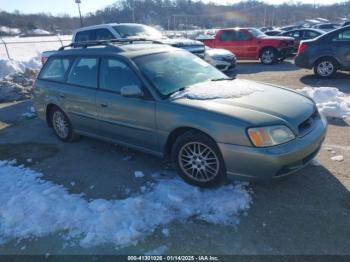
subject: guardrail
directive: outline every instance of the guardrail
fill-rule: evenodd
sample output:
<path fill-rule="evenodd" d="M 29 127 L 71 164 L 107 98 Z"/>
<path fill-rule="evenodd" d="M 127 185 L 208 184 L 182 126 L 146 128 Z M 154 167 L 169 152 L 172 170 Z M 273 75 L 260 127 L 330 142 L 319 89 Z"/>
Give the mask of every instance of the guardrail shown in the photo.
<path fill-rule="evenodd" d="M 12 39 L 9 41 L 4 41 L 6 40 L 2 37 L 0 37 L 0 45 L 3 45 L 6 53 L 6 55 L 9 60 L 13 60 L 10 54 L 9 47 L 10 45 L 14 45 L 31 44 L 35 44 L 54 43 L 58 43 L 61 47 L 65 45 L 65 43 L 70 42 L 72 41 L 67 39 L 63 39 L 59 36 L 57 35 L 53 35 L 49 37 L 55 37 L 58 39 L 47 40 L 27 41 L 23 40 L 26 38 L 12 38 L 15 39 L 20 39 L 25 41 L 13 41 Z M 32 37 L 27 37 L 32 39 L 35 38 L 34 36 Z M 44 38 L 47 36 L 37 36 L 40 37 Z"/>

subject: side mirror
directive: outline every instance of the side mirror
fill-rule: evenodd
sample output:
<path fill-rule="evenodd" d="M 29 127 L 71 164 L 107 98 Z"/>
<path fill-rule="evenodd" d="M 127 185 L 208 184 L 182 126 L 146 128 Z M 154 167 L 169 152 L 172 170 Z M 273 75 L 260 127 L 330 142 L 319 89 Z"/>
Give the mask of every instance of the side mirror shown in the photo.
<path fill-rule="evenodd" d="M 120 92 L 122 96 L 127 97 L 142 97 L 143 95 L 143 93 L 140 87 L 141 86 L 135 85 L 128 85 L 130 86 L 125 86 L 120 89 Z"/>

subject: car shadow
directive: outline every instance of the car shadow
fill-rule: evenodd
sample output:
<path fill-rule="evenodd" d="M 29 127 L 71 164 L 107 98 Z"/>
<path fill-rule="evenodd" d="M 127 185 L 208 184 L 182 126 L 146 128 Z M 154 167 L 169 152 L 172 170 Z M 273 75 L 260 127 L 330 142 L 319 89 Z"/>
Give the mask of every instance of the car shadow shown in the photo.
<path fill-rule="evenodd" d="M 350 74 L 347 72 L 337 72 L 335 76 L 329 79 L 321 79 L 319 78 L 313 74 L 306 75 L 300 78 L 300 80 L 303 84 L 314 87 L 324 86 L 337 88 L 341 91 L 345 93 L 350 94 L 350 87 L 349 82 L 350 84 Z M 349 80 L 349 81 L 343 81 L 345 80 Z"/>
<path fill-rule="evenodd" d="M 349 123 L 344 120 L 346 119 L 331 117 L 327 117 L 327 121 L 329 125 L 333 125 L 341 127 L 349 127 Z"/>
<path fill-rule="evenodd" d="M 294 71 L 299 70 L 294 64 L 292 61 L 288 60 L 282 62 L 271 65 L 264 65 L 257 61 L 239 61 L 238 60 L 237 65 L 234 69 L 227 71 L 227 75 L 234 77 L 237 75 L 242 74 L 251 74 L 263 72 L 269 72 L 290 71 Z"/>

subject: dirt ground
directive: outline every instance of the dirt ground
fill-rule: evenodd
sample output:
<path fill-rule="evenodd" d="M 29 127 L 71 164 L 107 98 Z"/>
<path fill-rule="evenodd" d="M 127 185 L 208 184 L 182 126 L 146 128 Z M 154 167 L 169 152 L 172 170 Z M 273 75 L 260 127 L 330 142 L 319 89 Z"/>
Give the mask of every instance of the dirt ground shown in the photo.
<path fill-rule="evenodd" d="M 58 235 L 52 235 L 29 242 L 10 242 L 0 246 L 0 254 L 140 254 L 163 245 L 167 245 L 169 254 L 213 254 L 217 255 L 232 254 L 297 254 L 320 255 L 350 254 L 350 120 L 330 120 L 326 141 L 317 158 L 321 165 L 307 167 L 296 174 L 280 181 L 251 185 L 253 192 L 253 203 L 246 216 L 242 216 L 240 223 L 236 228 L 193 221 L 186 223 L 175 222 L 169 225 L 170 234 L 167 238 L 157 231 L 138 245 L 116 250 L 111 245 L 86 249 L 75 247 L 62 248 L 63 244 Z M 44 173 L 46 179 L 65 186 L 72 193 L 84 193 L 89 198 L 104 198 L 109 199 L 123 197 L 125 186 L 135 192 L 148 181 L 152 173 L 166 168 L 166 164 L 151 156 L 125 148 L 88 138 L 82 138 L 77 142 L 69 144 L 59 142 L 43 122 L 38 119 L 24 119 L 21 114 L 30 111 L 31 100 L 22 102 L 5 104 L 0 104 L 0 159 L 16 159 L 33 169 Z M 290 87 L 295 89 L 307 86 L 327 86 L 336 87 L 350 95 L 350 73 L 338 73 L 337 79 L 323 80 L 316 79 L 310 70 L 297 69 L 289 60 L 283 63 L 271 66 L 264 66 L 256 62 L 241 62 L 229 75 Z M 325 150 L 329 147 L 345 157 L 343 162 L 331 161 L 332 152 Z M 136 180 L 133 174 L 135 170 L 141 170 L 147 175 L 143 178 Z M 122 159 L 131 154 L 132 158 L 128 162 Z M 27 158 L 33 158 L 33 163 L 26 163 Z M 94 191 L 90 189 L 90 185 L 95 185 Z M 26 249 L 20 250 L 24 244 Z M 75 185 L 70 185 L 73 180 Z"/>

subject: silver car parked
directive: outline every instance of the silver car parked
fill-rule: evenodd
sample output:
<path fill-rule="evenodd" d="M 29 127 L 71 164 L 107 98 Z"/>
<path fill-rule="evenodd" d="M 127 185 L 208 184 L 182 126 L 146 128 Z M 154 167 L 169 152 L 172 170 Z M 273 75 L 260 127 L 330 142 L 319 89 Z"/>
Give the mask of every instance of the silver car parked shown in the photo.
<path fill-rule="evenodd" d="M 239 179 L 253 180 L 277 178 L 295 172 L 309 163 L 319 150 L 326 134 L 326 121 L 319 115 L 315 104 L 311 99 L 286 88 L 237 79 L 230 79 L 208 63 L 185 51 L 164 45 L 117 42 L 100 42 L 87 44 L 79 48 L 64 49 L 52 55 L 42 69 L 35 84 L 35 106 L 39 116 L 47 122 L 59 139 L 72 142 L 78 135 L 85 135 L 121 144 L 153 154 L 160 157 L 169 157 L 180 176 L 190 184 L 206 187 L 221 185 L 229 175 Z"/>

